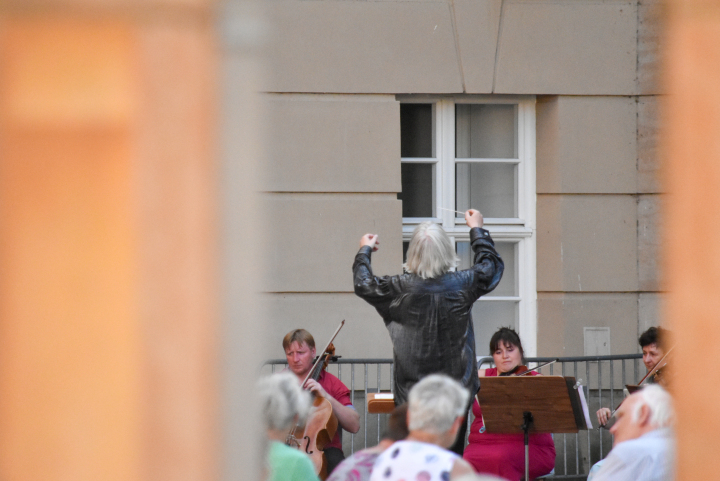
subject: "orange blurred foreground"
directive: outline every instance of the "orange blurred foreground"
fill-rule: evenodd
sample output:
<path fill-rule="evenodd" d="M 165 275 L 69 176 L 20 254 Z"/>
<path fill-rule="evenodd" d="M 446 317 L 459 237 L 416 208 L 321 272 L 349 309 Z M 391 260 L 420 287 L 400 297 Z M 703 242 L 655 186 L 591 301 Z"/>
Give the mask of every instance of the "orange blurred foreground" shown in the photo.
<path fill-rule="evenodd" d="M 716 479 L 718 469 L 714 461 L 720 446 L 720 418 L 717 414 L 717 406 L 720 401 L 720 373 L 699 364 L 699 359 L 716 360 L 720 351 L 720 224 L 718 217 L 720 206 L 720 84 L 720 7 L 717 2 L 705 0 L 674 0 L 669 3 L 668 44 L 665 73 L 668 95 L 664 112 L 666 132 L 665 146 L 666 178 L 669 194 L 665 201 L 666 243 L 664 253 L 666 269 L 667 288 L 671 293 L 667 314 L 677 342 L 675 364 L 676 372 L 674 390 L 677 401 L 678 423 L 678 480 Z"/>
<path fill-rule="evenodd" d="M 102 7 L 67 9 L 25 7 L 23 1 L 0 11 L 0 322 L 0 479 L 10 480 L 206 480 L 218 478 L 217 351 L 218 310 L 215 124 L 216 55 L 209 2 L 128 2 L 134 9 L 101 11 Z"/>

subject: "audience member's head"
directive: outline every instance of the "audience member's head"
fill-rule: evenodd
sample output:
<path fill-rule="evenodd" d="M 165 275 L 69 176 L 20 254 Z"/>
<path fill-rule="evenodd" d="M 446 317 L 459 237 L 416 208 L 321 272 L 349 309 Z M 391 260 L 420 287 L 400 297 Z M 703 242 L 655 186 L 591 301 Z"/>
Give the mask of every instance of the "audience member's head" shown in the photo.
<path fill-rule="evenodd" d="M 430 434 L 441 438 L 440 445 L 446 448 L 452 445 L 455 439 L 460 423 L 465 415 L 469 398 L 469 392 L 460 384 L 449 377 L 444 375 L 435 374 L 426 377 L 416 384 L 409 393 L 408 410 L 408 427 L 411 433 L 418 431 Z"/>
<path fill-rule="evenodd" d="M 409 434 L 407 422 L 407 415 L 408 407 L 407 403 L 403 403 L 403 404 L 394 408 L 389 417 L 387 427 L 381 439 L 385 439 L 393 441 L 397 441 L 405 439 Z"/>
<path fill-rule="evenodd" d="M 615 413 L 616 421 L 610 430 L 614 437 L 614 444 L 616 445 L 624 441 L 634 439 L 654 430 L 671 426 L 674 421 L 674 412 L 672 399 L 669 393 L 659 385 L 649 385 L 629 396 L 622 404 Z"/>
<path fill-rule="evenodd" d="M 452 243 L 442 227 L 432 222 L 422 222 L 415 230 L 408 247 L 406 263 L 403 265 L 406 271 L 417 275 L 424 279 L 437 277 L 447 272 L 451 269 L 457 267 L 459 260 Z"/>
<path fill-rule="evenodd" d="M 289 430 L 294 422 L 303 422 L 310 408 L 310 394 L 301 388 L 295 376 L 289 372 L 280 372 L 259 380 L 258 389 L 265 428 L 270 431 L 278 431 Z"/>

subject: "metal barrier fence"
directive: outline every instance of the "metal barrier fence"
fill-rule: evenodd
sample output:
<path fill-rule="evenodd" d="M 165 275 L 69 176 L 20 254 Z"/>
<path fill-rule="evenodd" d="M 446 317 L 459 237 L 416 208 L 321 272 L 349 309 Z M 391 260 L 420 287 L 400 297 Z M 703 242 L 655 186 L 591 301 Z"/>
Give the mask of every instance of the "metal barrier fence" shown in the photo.
<path fill-rule="evenodd" d="M 545 375 L 574 376 L 583 386 L 594 428 L 574 434 L 553 434 L 557 453 L 555 471 L 549 479 L 585 479 L 590 468 L 597 461 L 605 457 L 612 447 L 612 435 L 606 429 L 598 429 L 595 412 L 601 407 L 615 408 L 623 398 L 623 389 L 626 384 L 636 384 L 645 373 L 641 353 L 628 355 L 561 357 L 557 363 L 541 368 L 540 372 Z M 360 432 L 353 434 L 343 432 L 343 448 L 346 455 L 377 444 L 387 424 L 387 414 L 371 414 L 367 412 L 367 394 L 382 391 L 392 391 L 393 359 L 341 359 L 327 367 L 329 371 L 345 383 L 350 390 L 353 403 L 360 415 Z M 261 374 L 268 374 L 286 368 L 285 359 L 268 360 L 263 366 Z M 558 358 L 537 357 L 525 359 L 530 367 Z M 479 367 L 493 364 L 491 355 L 477 358 Z M 471 412 L 469 422 L 473 422 Z"/>

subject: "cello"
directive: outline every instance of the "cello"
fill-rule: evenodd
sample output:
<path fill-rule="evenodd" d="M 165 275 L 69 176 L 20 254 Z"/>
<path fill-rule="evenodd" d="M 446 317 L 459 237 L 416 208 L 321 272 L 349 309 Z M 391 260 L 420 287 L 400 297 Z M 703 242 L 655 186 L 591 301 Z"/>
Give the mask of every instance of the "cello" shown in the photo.
<path fill-rule="evenodd" d="M 326 445 L 330 443 L 338 429 L 338 421 L 333 411 L 331 403 L 326 399 L 320 396 L 314 396 L 310 413 L 304 425 L 296 425 L 289 433 L 286 438 L 287 445 L 304 451 L 310 458 L 314 465 L 316 474 L 323 480 L 327 478 L 327 461 L 323 451 Z M 344 324 L 343 320 L 323 352 L 318 358 L 302 384 L 304 388 L 309 379 L 318 380 L 322 370 L 326 368 L 331 359 L 338 360 L 332 342 Z"/>

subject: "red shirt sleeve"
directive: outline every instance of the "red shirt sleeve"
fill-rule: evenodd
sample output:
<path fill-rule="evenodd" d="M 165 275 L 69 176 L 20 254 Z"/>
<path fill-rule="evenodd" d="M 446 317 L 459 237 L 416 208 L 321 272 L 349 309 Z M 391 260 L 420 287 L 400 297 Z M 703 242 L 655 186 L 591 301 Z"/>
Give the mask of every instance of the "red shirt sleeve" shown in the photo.
<path fill-rule="evenodd" d="M 349 389 L 335 376 L 330 373 L 323 371 L 318 381 L 324 390 L 344 406 L 352 405 L 352 402 Z"/>

